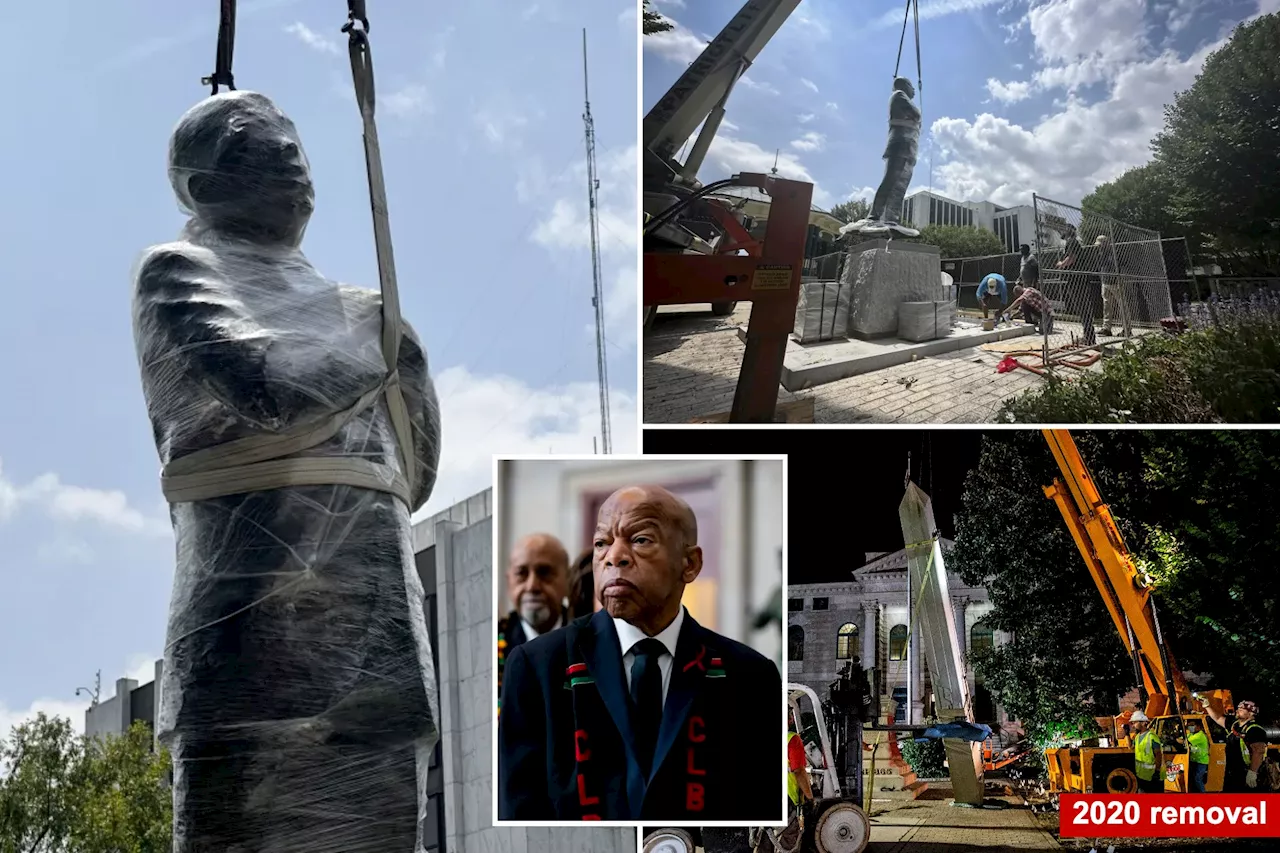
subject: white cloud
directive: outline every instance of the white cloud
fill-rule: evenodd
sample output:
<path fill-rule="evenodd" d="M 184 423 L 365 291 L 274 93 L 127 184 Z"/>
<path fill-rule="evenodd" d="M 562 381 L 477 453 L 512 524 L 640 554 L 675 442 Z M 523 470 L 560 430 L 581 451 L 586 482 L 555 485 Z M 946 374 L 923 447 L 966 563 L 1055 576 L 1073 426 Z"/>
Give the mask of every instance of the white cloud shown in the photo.
<path fill-rule="evenodd" d="M 933 122 L 933 134 L 948 161 L 935 169 L 938 191 L 955 198 L 986 198 L 1001 204 L 1025 204 L 1032 192 L 1074 203 L 1102 182 L 1112 180 L 1127 169 L 1150 160 L 1149 139 L 1163 127 L 1163 105 L 1192 84 L 1208 53 L 1218 45 L 1209 45 L 1184 60 L 1169 52 L 1150 60 L 1131 63 L 1118 72 L 1106 98 L 1090 105 L 1070 96 L 1059 113 L 1045 117 L 1029 129 L 986 113 L 971 120 L 947 117 Z"/>
<path fill-rule="evenodd" d="M 810 172 L 795 155 L 785 152 L 768 151 L 753 143 L 718 133 L 711 143 L 704 168 L 711 165 L 719 175 L 729 175 L 741 172 L 768 173 L 772 170 L 776 159 L 779 177 L 814 183 L 813 203 L 824 209 L 831 203 L 831 195 L 819 186 Z"/>
<path fill-rule="evenodd" d="M 593 381 L 536 388 L 507 376 L 477 376 L 463 367 L 450 367 L 435 378 L 440 398 L 444 448 L 437 483 L 429 502 L 414 518 L 425 518 L 492 485 L 492 454 L 592 453 L 592 436 L 599 436 L 599 410 L 597 384 Z M 638 453 L 636 403 L 634 398 L 611 387 L 611 422 L 613 449 L 616 453 Z"/>
<path fill-rule="evenodd" d="M 772 85 L 766 82 L 758 82 L 746 76 L 739 77 L 739 83 L 751 90 L 758 91 L 765 94 L 774 95 L 780 94 L 778 89 Z"/>
<path fill-rule="evenodd" d="M 531 240 L 549 249 L 586 250 L 590 244 L 586 192 L 586 165 L 583 159 L 562 174 L 548 178 L 534 173 L 522 177 L 522 183 L 516 188 L 519 200 L 540 204 L 545 210 L 547 197 L 558 193 L 547 214 L 533 229 Z M 639 210 L 636 188 L 638 149 L 632 146 L 603 152 L 597 158 L 599 218 L 602 253 L 621 253 L 634 265 L 634 254 L 639 237 Z"/>
<path fill-rule="evenodd" d="M 989 78 L 986 83 L 988 91 L 993 98 L 1004 103 L 1013 103 L 1030 98 L 1032 91 L 1032 82 L 1025 81 L 1005 83 L 993 78 Z"/>
<path fill-rule="evenodd" d="M 337 56 L 341 54 L 341 50 L 336 42 L 312 30 L 301 22 L 296 22 L 284 28 L 285 32 L 294 36 L 305 45 L 320 52 Z"/>
<path fill-rule="evenodd" d="M 821 151 L 825 147 L 826 138 L 823 134 L 813 131 L 802 134 L 800 138 L 789 142 L 792 147 L 802 151 L 811 152 Z"/>
<path fill-rule="evenodd" d="M 426 86 L 421 84 L 409 84 L 388 94 L 379 96 L 380 105 L 391 115 L 402 118 L 428 114 L 435 111 Z"/>
<path fill-rule="evenodd" d="M 155 662 L 159 659 L 159 655 L 142 653 L 131 655 L 128 660 L 122 677 L 134 680 L 140 685 L 155 681 Z"/>
<path fill-rule="evenodd" d="M 0 740 L 8 741 L 14 727 L 22 723 L 32 720 L 38 713 L 42 712 L 51 717 L 64 717 L 71 721 L 75 733 L 84 733 L 85 712 L 89 705 L 88 701 L 70 701 L 48 698 L 42 698 L 36 700 L 24 709 L 12 708 L 0 701 Z"/>
<path fill-rule="evenodd" d="M 639 28 L 639 4 L 632 4 L 624 7 L 620 12 L 617 18 L 620 27 L 625 31 L 629 31 L 633 32 Z"/>
<path fill-rule="evenodd" d="M 873 200 L 878 188 L 877 187 L 864 186 L 852 188 L 846 200 L 860 199 L 869 202 Z"/>
<path fill-rule="evenodd" d="M 473 122 L 490 144 L 500 147 L 508 146 L 519 147 L 519 138 L 514 134 L 528 124 L 528 118 L 509 109 L 482 108 L 473 114 Z"/>
<path fill-rule="evenodd" d="M 808 123 L 814 120 L 817 117 L 812 113 L 805 113 L 807 114 L 802 114 L 797 117 L 798 122 L 802 124 Z"/>
<path fill-rule="evenodd" d="M 828 101 L 825 105 L 826 109 L 833 112 L 837 112 L 839 110 L 839 106 L 836 102 L 832 101 Z"/>
<path fill-rule="evenodd" d="M 679 8 L 685 8 L 685 0 L 652 0 L 653 5 L 660 7 Z"/>
<path fill-rule="evenodd" d="M 688 65 L 698 58 L 710 41 L 695 34 L 669 17 L 666 19 L 674 26 L 671 30 L 644 36 L 642 41 L 643 49 L 663 59 L 682 65 Z"/>
<path fill-rule="evenodd" d="M 741 129 L 737 125 L 725 118 L 721 120 L 720 129 L 735 131 Z"/>
<path fill-rule="evenodd" d="M 818 86 L 812 81 L 806 78 L 801 77 L 800 80 L 801 84 L 810 89 L 812 92 L 817 93 L 819 90 Z"/>
<path fill-rule="evenodd" d="M 933 0 L 933 2 L 924 2 L 919 4 L 919 19 L 924 20 L 981 9 L 1002 1 L 1000 0 Z M 902 27 L 903 21 L 903 11 L 900 7 L 893 10 L 887 11 L 873 21 L 871 26 L 875 28 Z"/>
<path fill-rule="evenodd" d="M 1151 160 L 1150 139 L 1163 128 L 1163 109 L 1176 93 L 1191 88 L 1207 56 L 1226 42 L 1231 26 L 1187 57 L 1170 50 L 1158 52 L 1149 42 L 1149 21 L 1144 0 L 1050 0 L 1029 11 L 1029 22 L 1041 68 L 1034 74 L 1028 91 L 1025 83 L 987 82 L 993 98 L 1009 100 L 1060 86 L 1065 93 L 1053 101 L 1055 111 L 1024 127 L 988 113 L 971 118 L 941 118 L 931 126 L 943 162 L 933 170 L 937 190 L 956 198 L 986 198 L 1001 204 L 1026 204 L 1032 192 L 1074 203 L 1097 186 Z M 1106 87 L 1101 97 L 1085 98 L 1079 88 L 1098 82 Z M 1280 9 L 1280 0 L 1259 0 L 1257 15 Z"/>
<path fill-rule="evenodd" d="M 130 504 L 123 491 L 98 489 L 66 484 L 54 473 L 41 474 L 25 485 L 20 485 L 6 478 L 0 464 L 0 522 L 7 521 L 24 508 L 31 508 L 55 520 L 75 523 L 88 521 L 108 529 L 151 536 L 168 536 L 171 532 L 169 521 L 165 518 L 143 512 Z"/>

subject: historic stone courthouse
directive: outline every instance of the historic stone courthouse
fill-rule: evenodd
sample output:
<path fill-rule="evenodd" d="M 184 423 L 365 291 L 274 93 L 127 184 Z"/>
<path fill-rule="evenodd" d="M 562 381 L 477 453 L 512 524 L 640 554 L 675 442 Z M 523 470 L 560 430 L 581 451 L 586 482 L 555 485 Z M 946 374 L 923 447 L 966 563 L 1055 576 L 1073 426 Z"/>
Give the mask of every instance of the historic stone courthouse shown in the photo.
<path fill-rule="evenodd" d="M 892 701 L 897 704 L 897 722 L 923 722 L 932 712 L 928 670 L 919 654 L 913 654 L 907 671 L 908 602 L 907 554 L 906 549 L 889 553 L 866 553 L 864 566 L 853 571 L 848 582 L 788 585 L 788 680 L 807 685 L 825 699 L 827 687 L 846 663 L 853 661 L 867 671 L 868 684 L 879 699 L 879 718 L 883 720 Z M 993 609 L 985 588 L 965 586 L 958 576 L 948 570 L 950 596 L 957 627 L 963 626 L 960 641 L 967 660 L 970 650 L 988 648 L 1007 641 L 1003 632 L 994 632 L 983 619 Z M 1004 731 L 1015 727 L 965 661 L 977 721 L 999 726 Z M 953 540 L 940 540 L 944 556 L 954 546 Z M 906 707 L 909 682 L 913 686 L 911 708 Z M 917 636 L 912 642 L 914 649 L 922 648 Z"/>

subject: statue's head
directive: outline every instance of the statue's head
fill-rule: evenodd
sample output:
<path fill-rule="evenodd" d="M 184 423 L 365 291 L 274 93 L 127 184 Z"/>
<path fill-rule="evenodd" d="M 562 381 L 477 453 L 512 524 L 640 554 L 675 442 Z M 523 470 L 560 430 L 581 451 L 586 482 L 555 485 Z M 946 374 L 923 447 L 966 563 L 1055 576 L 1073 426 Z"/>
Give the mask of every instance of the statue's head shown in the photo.
<path fill-rule="evenodd" d="M 910 98 L 915 98 L 915 88 L 911 81 L 905 77 L 896 77 L 893 84 L 893 90 L 904 92 Z"/>
<path fill-rule="evenodd" d="M 189 110 L 180 120 L 170 140 L 169 175 L 178 200 L 204 226 L 261 242 L 298 246 L 315 205 L 308 163 L 293 123 L 265 96 L 252 92 L 234 91 L 209 97 Z"/>

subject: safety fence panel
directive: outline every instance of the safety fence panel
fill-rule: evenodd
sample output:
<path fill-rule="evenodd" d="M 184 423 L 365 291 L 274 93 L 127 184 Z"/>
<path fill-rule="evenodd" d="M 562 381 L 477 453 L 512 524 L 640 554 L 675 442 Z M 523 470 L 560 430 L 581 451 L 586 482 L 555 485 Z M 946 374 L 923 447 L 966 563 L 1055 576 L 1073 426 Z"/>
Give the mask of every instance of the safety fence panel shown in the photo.
<path fill-rule="evenodd" d="M 1057 306 L 1062 317 L 1080 323 L 1083 342 L 1108 342 L 1156 328 L 1174 315 L 1170 278 L 1166 268 L 1164 243 L 1158 232 L 1141 228 L 1089 210 L 1033 195 L 1037 243 L 1043 293 Z"/>

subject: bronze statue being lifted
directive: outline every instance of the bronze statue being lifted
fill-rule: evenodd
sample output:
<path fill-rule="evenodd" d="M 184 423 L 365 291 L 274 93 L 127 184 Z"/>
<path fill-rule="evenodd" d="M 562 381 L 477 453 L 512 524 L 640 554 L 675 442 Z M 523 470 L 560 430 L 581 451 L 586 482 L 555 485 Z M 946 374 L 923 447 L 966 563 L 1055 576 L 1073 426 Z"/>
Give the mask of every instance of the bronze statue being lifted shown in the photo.
<path fill-rule="evenodd" d="M 868 217 L 846 225 L 840 229 L 840 234 L 857 233 L 867 236 L 890 234 L 913 237 L 920 234 L 916 229 L 900 224 L 903 203 L 917 159 L 922 119 L 921 111 L 913 101 L 916 89 L 908 78 L 898 76 L 894 81 L 889 107 L 889 136 L 883 157 L 886 162 L 885 174 L 876 194 Z"/>

